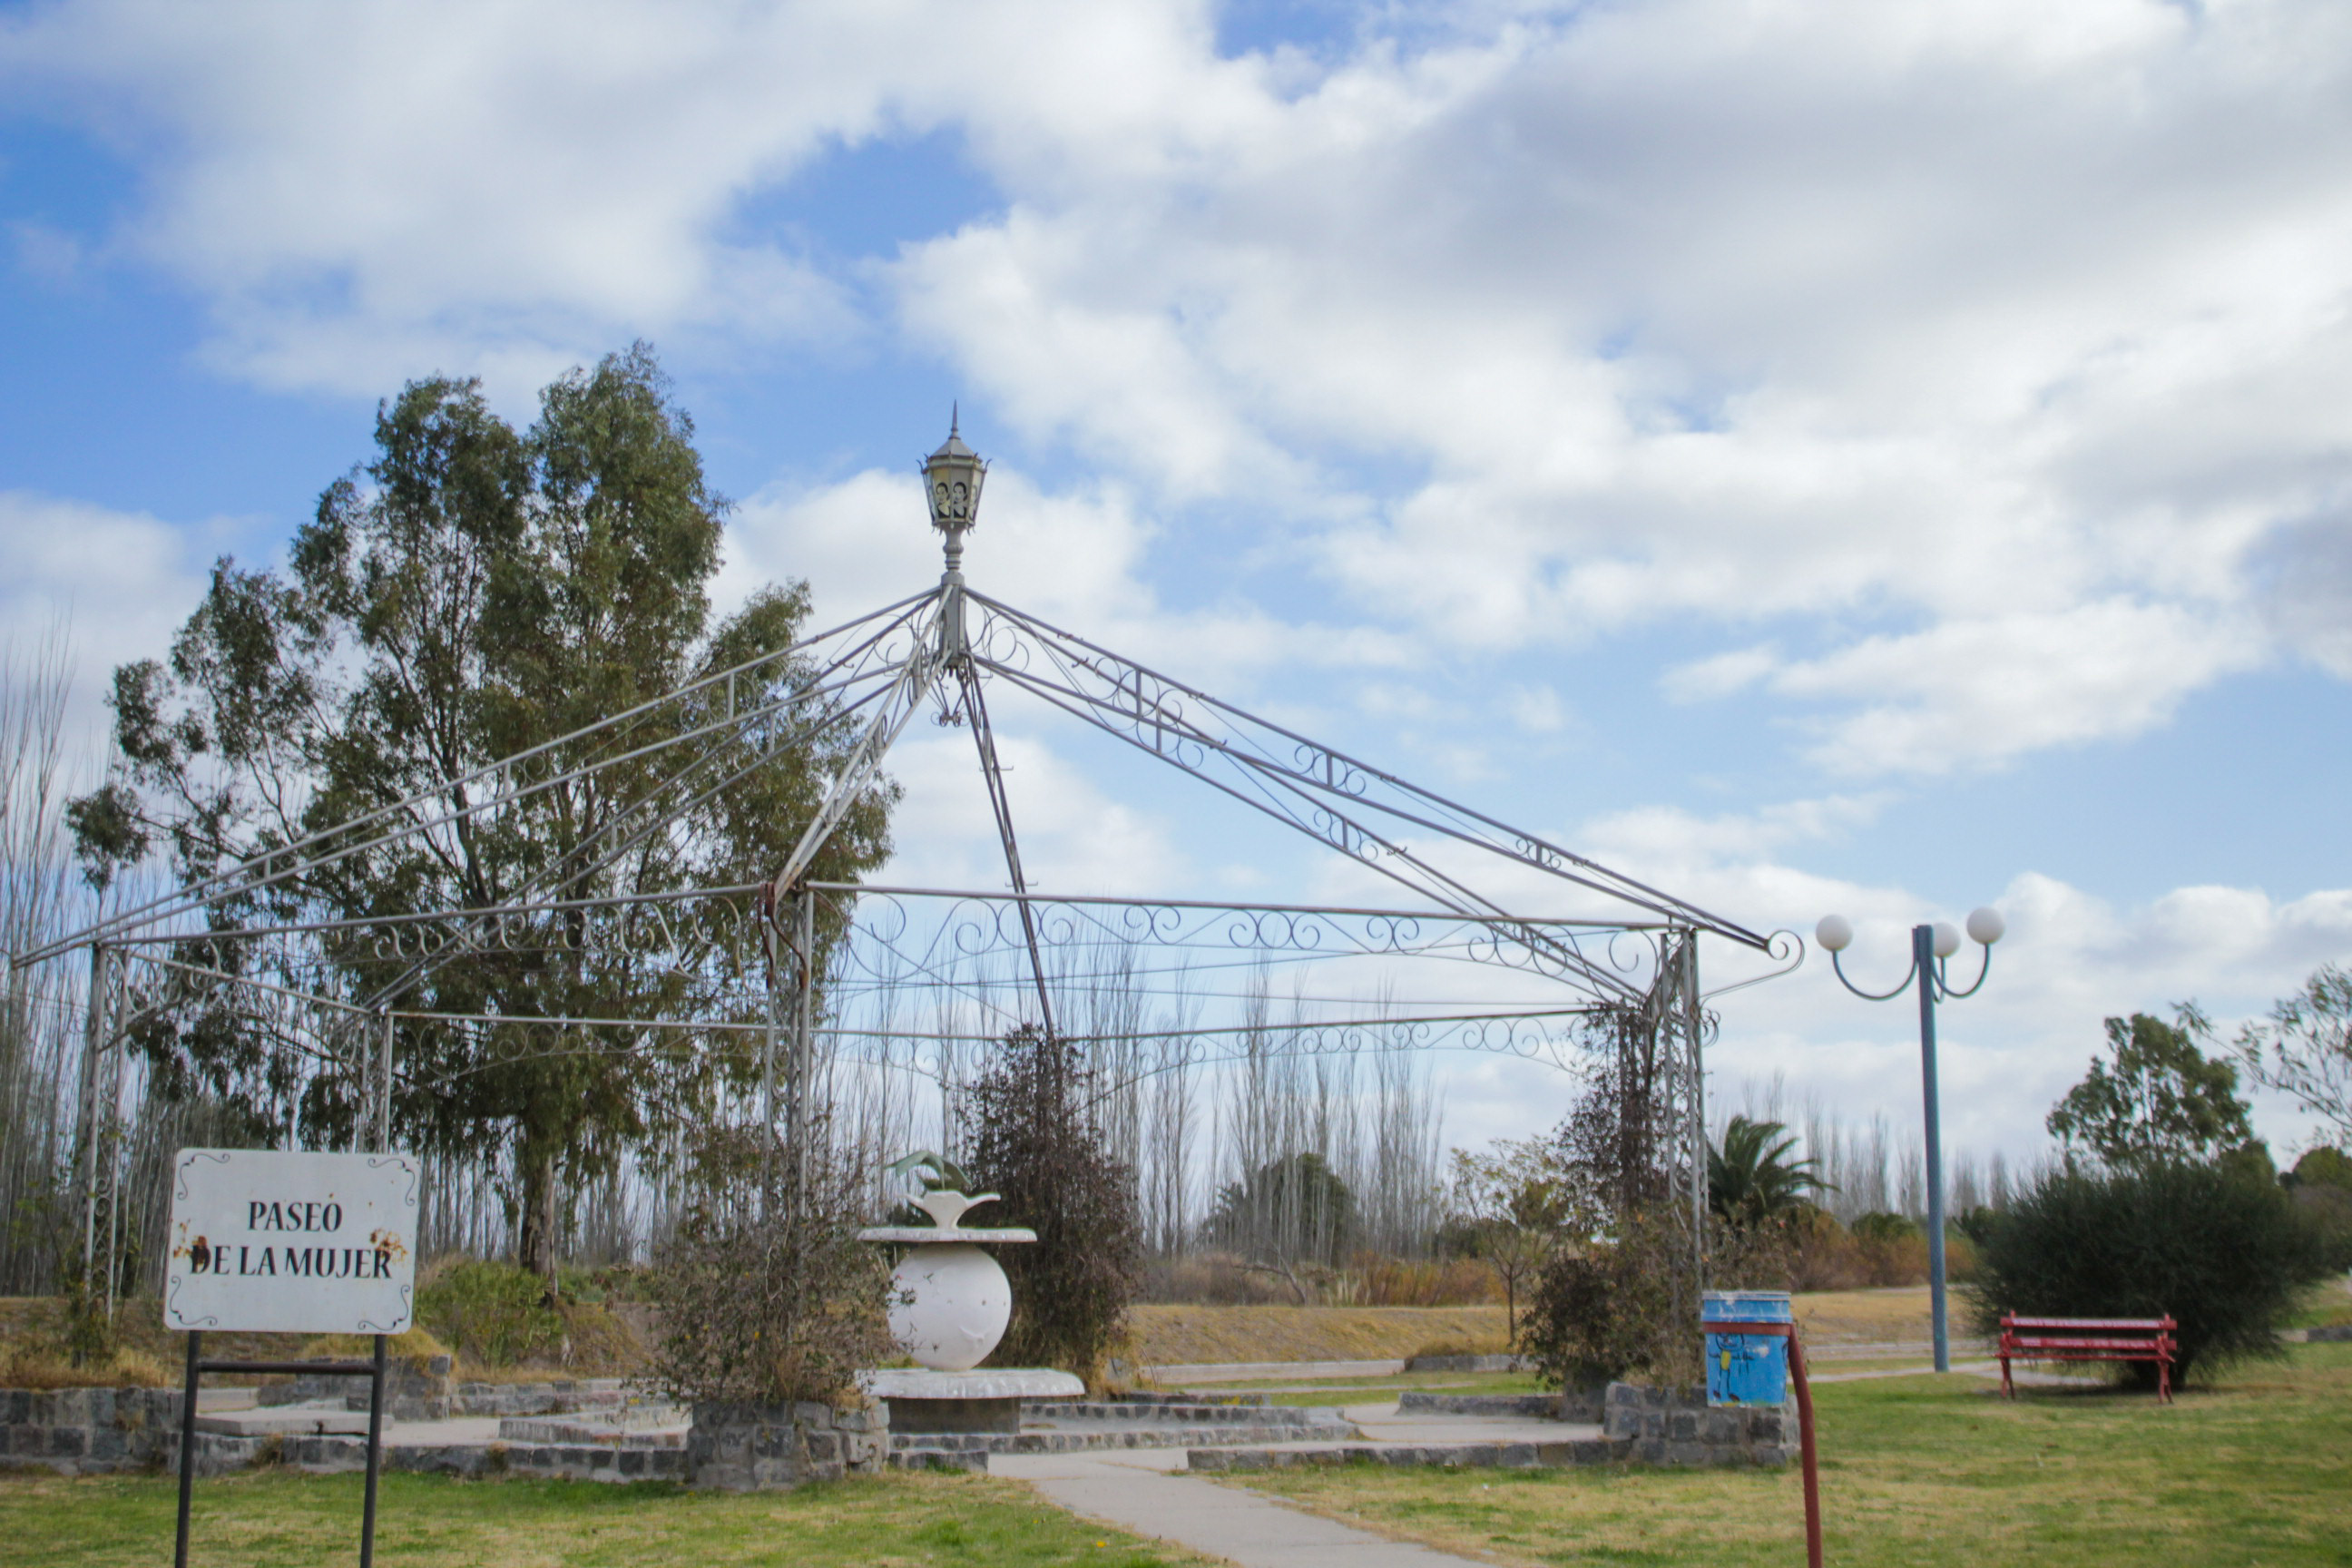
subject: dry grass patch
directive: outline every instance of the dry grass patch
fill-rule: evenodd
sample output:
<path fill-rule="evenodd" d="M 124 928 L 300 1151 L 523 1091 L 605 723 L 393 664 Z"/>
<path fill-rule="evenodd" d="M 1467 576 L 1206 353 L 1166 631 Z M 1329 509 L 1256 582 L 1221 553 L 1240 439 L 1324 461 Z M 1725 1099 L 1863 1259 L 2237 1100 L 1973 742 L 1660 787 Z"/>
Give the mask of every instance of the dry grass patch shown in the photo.
<path fill-rule="evenodd" d="M 1149 1304 L 1133 1308 L 1129 1324 L 1133 1358 L 1144 1365 L 1348 1360 L 1402 1359 L 1436 1342 L 1500 1342 L 1504 1331 L 1504 1309 L 1498 1305 L 1436 1308 L 1331 1308 L 1276 1305 L 1210 1306 Z"/>
<path fill-rule="evenodd" d="M 1794 1311 L 1807 1344 L 1879 1343 L 1928 1340 L 1932 1333 L 1931 1296 L 1927 1286 L 1803 1293 L 1794 1298 Z M 1955 1291 L 1952 1300 L 1955 1331 L 1963 1331 L 1960 1299 Z"/>
<path fill-rule="evenodd" d="M 1258 1305 L 1148 1304 L 1132 1309 L 1130 1328 L 1133 1359 L 1145 1365 L 1386 1359 L 1402 1359 L 1444 1345 L 1464 1352 L 1500 1352 L 1505 1340 L 1504 1309 L 1498 1305 L 1433 1308 L 1339 1308 Z M 1796 1298 L 1796 1313 L 1809 1345 L 1872 1344 L 1927 1340 L 1930 1334 L 1930 1306 L 1927 1287 L 1809 1293 Z"/>

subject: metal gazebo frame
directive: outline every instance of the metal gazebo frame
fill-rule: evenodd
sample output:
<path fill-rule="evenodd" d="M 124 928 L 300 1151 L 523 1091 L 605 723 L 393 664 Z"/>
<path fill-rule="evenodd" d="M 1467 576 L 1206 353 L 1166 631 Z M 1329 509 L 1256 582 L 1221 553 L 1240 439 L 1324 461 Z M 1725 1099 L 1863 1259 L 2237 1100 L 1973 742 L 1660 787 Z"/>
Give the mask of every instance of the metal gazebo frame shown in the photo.
<path fill-rule="evenodd" d="M 271 847 L 3 962 L 0 978 L 87 950 L 90 973 L 75 1157 L 86 1271 L 119 1220 L 120 1105 L 130 1026 L 141 1014 L 230 992 L 294 1051 L 368 1080 L 358 1144 L 390 1149 L 402 1030 L 530 1028 L 562 1031 L 568 1049 L 637 1049 L 645 1040 L 758 1043 L 761 1116 L 797 1160 L 807 1156 L 816 1040 L 854 1037 L 854 1024 L 819 1016 L 818 915 L 855 921 L 857 909 L 937 909 L 958 953 L 1002 952 L 1024 972 L 1024 1022 L 1057 1029 L 1052 949 L 1088 939 L 1402 960 L 1441 949 L 1533 982 L 1543 994 L 1444 1013 L 1389 1016 L 1358 1007 L 1284 1025 L 1318 1049 L 1465 1047 L 1564 1059 L 1578 1021 L 1631 1014 L 1660 1044 L 1693 1222 L 1695 1271 L 1703 1277 L 1706 1176 L 1700 938 L 1709 934 L 1789 966 L 1798 952 L 1786 933 L 1762 934 L 1219 699 L 967 586 L 961 563 L 987 468 L 954 429 L 923 465 L 933 525 L 945 538 L 945 572 L 936 586 L 285 846 Z M 1029 886 L 988 703 L 992 683 L 1106 733 L 1395 883 L 1417 908 L 1046 897 Z M 534 794 L 599 774 L 646 783 L 577 855 L 495 905 L 365 918 L 239 922 L 235 907 L 357 856 L 489 823 Z M 813 880 L 810 870 L 919 711 L 971 731 L 1007 876 L 1003 890 L 890 888 Z M 573 897 L 583 882 L 788 747 L 853 735 L 817 809 L 777 872 L 755 883 L 643 895 Z M 685 1016 L 605 1018 L 455 1013 L 404 1005 L 428 978 L 468 955 L 610 941 L 661 955 L 694 982 Z M 1538 918 L 1480 889 L 1477 869 L 1535 876 L 1611 919 Z M 362 992 L 321 956 L 333 944 L 359 944 L 394 977 Z M 1208 1060 L 1242 1025 L 1189 1030 L 1193 1059 Z M 1000 1039 L 994 1027 L 933 1038 Z M 131 967 L 149 976 L 143 1006 Z"/>

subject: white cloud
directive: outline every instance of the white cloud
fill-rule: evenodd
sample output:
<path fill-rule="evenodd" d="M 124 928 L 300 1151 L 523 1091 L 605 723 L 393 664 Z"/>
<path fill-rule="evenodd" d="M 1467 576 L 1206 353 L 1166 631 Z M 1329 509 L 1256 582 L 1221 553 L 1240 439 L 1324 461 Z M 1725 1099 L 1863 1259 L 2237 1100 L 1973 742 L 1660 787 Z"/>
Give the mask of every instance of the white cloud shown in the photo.
<path fill-rule="evenodd" d="M 2352 14 L 2326 0 L 2242 0 L 2195 9 L 2150 0 L 1832 0 L 1436 7 L 1398 35 L 1372 5 L 1353 51 L 1220 59 L 1207 0 L 824 1 L 749 7 L 709 0 L 436 0 L 298 13 L 257 1 L 83 0 L 21 14 L 0 30 L 11 85 L 115 136 L 150 193 L 121 238 L 211 300 L 216 361 L 274 384 L 372 390 L 427 366 L 481 368 L 512 390 L 637 331 L 717 353 L 893 331 L 958 363 L 1033 440 L 1066 443 L 1110 477 L 1057 498 L 1110 524 L 1066 574 L 1074 584 L 1193 502 L 1245 503 L 1275 547 L 1426 644 L 1507 654 L 1664 622 L 1790 647 L 1686 668 L 1674 693 L 1763 692 L 1819 714 L 1817 760 L 1850 774 L 1960 768 L 2158 725 L 2182 696 L 2289 648 L 2340 671 L 2340 591 L 2277 562 L 2318 559 L 2352 480 Z M 794 176 L 846 148 L 940 130 L 955 139 L 999 210 L 846 272 L 802 240 Z M 747 512 L 742 536 L 814 515 L 813 497 L 773 494 Z M 1296 634 L 1239 610 L 1214 621 L 1247 650 Z"/>
<path fill-rule="evenodd" d="M 239 531 L 221 520 L 199 528 L 174 527 L 146 514 L 120 512 L 88 503 L 21 491 L 0 491 L 0 627 L 16 638 L 40 640 L 55 632 L 68 638 L 73 654 L 68 753 L 88 767 L 103 758 L 110 720 L 103 705 L 113 668 L 130 660 L 161 657 L 205 590 L 208 551 L 229 543 Z"/>
<path fill-rule="evenodd" d="M 1006 168 L 1012 211 L 910 251 L 899 269 L 909 326 L 949 348 L 1013 415 L 1168 491 L 1271 497 L 1317 538 L 1329 574 L 1443 643 L 1506 650 L 1667 618 L 1733 623 L 1851 612 L 1925 619 L 1917 638 L 1865 637 L 1781 672 L 1773 689 L 1850 706 L 1820 750 L 1841 771 L 1935 771 L 2147 728 L 2183 694 L 2260 660 L 2269 645 L 2245 610 L 2247 552 L 2352 480 L 2340 433 L 2352 411 L 2352 326 L 2341 281 L 2351 260 L 2352 35 L 2339 8 L 2262 0 L 2200 14 L 2134 0 L 2067 6 L 1682 4 L 1579 10 L 1415 55 L 1370 48 L 1217 140 L 1187 121 L 1181 172 L 1146 182 L 1074 146 L 1048 182 Z M 1360 458 L 1422 467 L 1425 479 L 1381 482 L 1351 521 L 1313 503 Z M 1937 673 L 1932 660 L 2009 639 L 2024 646 L 2007 675 Z M 1690 673 L 1682 695 L 1744 672 L 1734 665 Z M 2084 660 L 2080 673 L 2013 668 L 2026 658 Z"/>
<path fill-rule="evenodd" d="M 1842 773 L 1936 773 L 1972 763 L 1993 763 L 2041 748 L 2138 733 L 2164 722 L 2180 698 L 2265 659 L 2267 643 L 2245 618 L 2206 616 L 2181 606 L 2108 598 L 2050 613 L 1946 621 L 1920 633 L 1867 637 L 1816 660 L 1784 659 L 1769 647 L 1738 650 L 1668 672 L 1665 689 L 1678 698 L 1721 697 L 1759 683 L 1776 693 L 1808 700 L 1843 700 L 1862 705 L 1818 726 L 1826 733 L 1814 753 L 1824 767 Z"/>

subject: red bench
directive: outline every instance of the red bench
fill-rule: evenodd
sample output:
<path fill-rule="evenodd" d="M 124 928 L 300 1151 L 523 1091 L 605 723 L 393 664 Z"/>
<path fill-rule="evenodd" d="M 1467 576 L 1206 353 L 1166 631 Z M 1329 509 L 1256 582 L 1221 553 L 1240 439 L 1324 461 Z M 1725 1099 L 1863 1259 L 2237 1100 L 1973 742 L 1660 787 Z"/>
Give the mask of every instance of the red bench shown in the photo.
<path fill-rule="evenodd" d="M 2171 1372 L 2177 1354 L 2177 1321 L 2168 1315 L 2158 1319 L 2080 1319 L 2028 1317 L 2004 1313 L 1999 1350 L 2004 1395 L 2015 1397 L 2011 1374 L 2011 1359 L 2072 1362 L 2147 1362 L 2158 1366 L 2159 1398 L 2169 1403 Z"/>

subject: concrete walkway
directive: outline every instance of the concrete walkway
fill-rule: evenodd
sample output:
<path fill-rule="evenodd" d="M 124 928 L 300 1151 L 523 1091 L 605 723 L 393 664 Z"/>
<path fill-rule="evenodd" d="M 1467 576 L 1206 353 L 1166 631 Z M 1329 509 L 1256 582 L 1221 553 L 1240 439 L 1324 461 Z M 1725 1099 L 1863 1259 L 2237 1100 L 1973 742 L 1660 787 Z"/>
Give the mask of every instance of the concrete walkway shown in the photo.
<path fill-rule="evenodd" d="M 1077 1513 L 1254 1568 L 1471 1568 L 1474 1560 L 1397 1542 L 1289 1508 L 1254 1493 L 1183 1475 L 1188 1450 L 1178 1448 L 992 1457 L 991 1474 L 1028 1481 L 1045 1498 Z M 1347 1406 L 1344 1412 L 1365 1434 L 1348 1447 L 1558 1441 L 1598 1436 L 1600 1428 L 1528 1417 L 1400 1414 L 1395 1400 Z M 1262 1447 L 1308 1448 L 1331 1447 L 1327 1439 Z"/>
<path fill-rule="evenodd" d="M 999 1457 L 992 1461 L 992 1473 L 1026 1480 L 1047 1500 L 1083 1516 L 1231 1561 L 1244 1568 L 1476 1568 L 1475 1561 L 1384 1538 L 1280 1505 L 1249 1491 L 1171 1472 L 1185 1465 L 1184 1450 L 1120 1450 L 1085 1454 Z"/>

